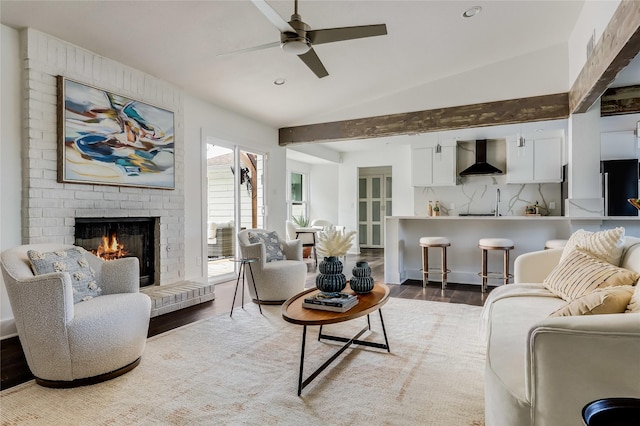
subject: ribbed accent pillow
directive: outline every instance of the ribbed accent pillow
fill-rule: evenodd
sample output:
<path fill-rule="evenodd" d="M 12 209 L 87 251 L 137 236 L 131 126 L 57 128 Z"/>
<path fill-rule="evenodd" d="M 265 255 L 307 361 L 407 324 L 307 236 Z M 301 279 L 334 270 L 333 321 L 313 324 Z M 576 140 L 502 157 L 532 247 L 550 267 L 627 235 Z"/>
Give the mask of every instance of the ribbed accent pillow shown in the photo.
<path fill-rule="evenodd" d="M 544 286 L 552 292 L 567 301 L 571 301 L 581 296 L 589 293 L 599 288 L 627 285 L 634 285 L 640 276 L 638 273 L 622 268 L 613 265 L 596 258 L 584 250 L 578 249 L 573 251 L 553 269 L 549 275 L 543 282 Z"/>
<path fill-rule="evenodd" d="M 634 291 L 634 287 L 630 286 L 617 286 L 615 287 L 601 288 L 577 298 L 551 314 L 550 317 L 568 316 L 624 313 Z"/>
<path fill-rule="evenodd" d="M 637 285 L 636 283 L 634 294 L 633 294 L 625 312 L 628 313 L 640 313 L 640 283 L 638 283 Z"/>
<path fill-rule="evenodd" d="M 617 228 L 603 231 L 595 232 L 586 231 L 582 229 L 578 230 L 571 235 L 565 247 L 560 260 L 562 261 L 572 252 L 576 249 L 581 249 L 589 252 L 592 256 L 614 265 L 619 266 L 623 250 L 625 230 L 622 226 Z"/>

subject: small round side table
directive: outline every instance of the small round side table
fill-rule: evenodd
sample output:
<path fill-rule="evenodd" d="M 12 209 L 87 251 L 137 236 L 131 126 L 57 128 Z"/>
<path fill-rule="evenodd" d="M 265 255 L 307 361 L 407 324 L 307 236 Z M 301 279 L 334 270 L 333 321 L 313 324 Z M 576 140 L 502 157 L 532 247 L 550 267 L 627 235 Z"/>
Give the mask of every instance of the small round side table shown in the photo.
<path fill-rule="evenodd" d="M 248 266 L 250 271 L 258 305 L 261 315 L 262 313 L 258 292 L 255 284 L 255 280 L 251 266 L 251 263 L 257 262 L 260 258 L 235 258 L 230 260 L 234 262 L 240 263 L 240 267 L 238 273 L 238 277 L 236 283 L 232 305 L 230 313 L 230 317 L 232 317 L 234 307 L 237 294 L 241 275 L 242 277 L 242 307 L 244 310 L 244 296 L 245 280 L 246 266 Z"/>

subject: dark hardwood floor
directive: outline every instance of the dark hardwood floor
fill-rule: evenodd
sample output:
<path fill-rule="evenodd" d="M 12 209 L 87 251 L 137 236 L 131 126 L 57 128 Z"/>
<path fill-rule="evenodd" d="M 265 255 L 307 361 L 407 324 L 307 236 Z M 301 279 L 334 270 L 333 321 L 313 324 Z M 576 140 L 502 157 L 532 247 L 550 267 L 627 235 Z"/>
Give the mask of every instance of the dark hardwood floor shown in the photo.
<path fill-rule="evenodd" d="M 152 318 L 150 322 L 148 337 L 150 337 L 193 322 L 230 312 L 235 286 L 235 280 L 215 285 L 215 300 Z M 480 286 L 450 283 L 443 292 L 439 283 L 430 283 L 424 289 L 420 280 L 409 280 L 401 285 L 390 284 L 390 296 L 399 298 L 435 301 L 449 303 L 458 303 L 482 306 L 486 297 L 480 292 Z M 0 340 L 0 355 L 1 389 L 6 389 L 27 381 L 33 378 L 26 363 L 25 357 L 17 337 Z M 372 269 L 372 275 L 377 282 L 384 282 L 384 262 L 382 249 L 363 249 L 360 255 L 352 255 L 348 256 L 343 272 L 348 278 L 356 261 L 367 261 Z M 314 287 L 317 269 L 312 259 L 307 259 L 308 272 L 305 287 Z M 239 307 L 241 303 L 239 296 L 236 301 L 235 307 Z"/>

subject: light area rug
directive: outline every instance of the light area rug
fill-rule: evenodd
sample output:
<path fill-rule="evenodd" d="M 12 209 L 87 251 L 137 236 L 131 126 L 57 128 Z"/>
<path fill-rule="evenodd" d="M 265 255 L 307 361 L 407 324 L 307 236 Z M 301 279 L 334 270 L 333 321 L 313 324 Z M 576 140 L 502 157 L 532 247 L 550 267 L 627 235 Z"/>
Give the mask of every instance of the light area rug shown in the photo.
<path fill-rule="evenodd" d="M 251 303 L 235 310 L 231 319 L 228 314 L 193 323 L 149 339 L 140 365 L 121 377 L 96 385 L 71 389 L 50 389 L 38 386 L 32 381 L 4 391 L 0 395 L 2 425 L 379 425 L 402 425 L 475 426 L 484 425 L 483 396 L 484 344 L 477 331 L 481 308 L 473 306 L 392 298 L 382 309 L 391 351 L 359 346 L 348 349 L 297 396 L 297 384 L 303 327 L 282 320 L 280 306 L 263 306 L 264 317 L 260 314 L 256 305 Z M 323 363 L 341 344 L 317 340 L 318 327 L 308 327 L 305 366 L 305 377 Z M 352 321 L 324 327 L 323 332 L 350 337 L 366 325 L 366 316 Z M 363 339 L 384 342 L 378 313 L 371 316 L 372 331 L 364 333 Z"/>

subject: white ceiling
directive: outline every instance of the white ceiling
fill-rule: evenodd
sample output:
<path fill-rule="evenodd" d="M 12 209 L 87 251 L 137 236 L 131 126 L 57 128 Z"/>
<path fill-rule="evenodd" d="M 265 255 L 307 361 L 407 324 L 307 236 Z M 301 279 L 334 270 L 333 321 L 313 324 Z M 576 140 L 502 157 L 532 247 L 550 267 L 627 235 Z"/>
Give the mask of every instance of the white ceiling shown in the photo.
<path fill-rule="evenodd" d="M 456 0 L 443 1 L 361 0 L 353 1 L 299 0 L 299 14 L 312 29 L 386 23 L 389 35 L 320 45 L 314 48 L 330 75 L 320 80 L 296 57 L 288 55 L 278 47 L 223 57 L 216 55 L 279 40 L 279 32 L 249 0 L 209 1 L 92 1 L 23 1 L 1 0 L 0 21 L 15 28 L 31 27 L 170 82 L 193 95 L 277 128 L 290 126 L 563 92 L 569 91 L 567 42 L 585 0 L 517 0 L 512 1 Z M 293 11 L 293 0 L 267 0 L 286 21 Z M 468 7 L 482 5 L 483 11 L 474 18 L 464 19 L 460 16 Z M 285 78 L 287 83 L 277 87 L 272 81 Z"/>

